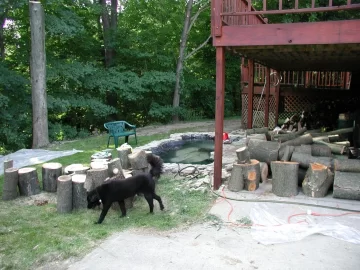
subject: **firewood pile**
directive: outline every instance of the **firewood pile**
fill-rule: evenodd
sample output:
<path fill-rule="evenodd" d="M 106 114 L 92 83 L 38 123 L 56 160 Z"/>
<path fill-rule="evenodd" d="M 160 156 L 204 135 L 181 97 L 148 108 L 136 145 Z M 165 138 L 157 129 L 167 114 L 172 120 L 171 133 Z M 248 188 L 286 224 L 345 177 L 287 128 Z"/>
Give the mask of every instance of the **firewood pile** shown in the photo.
<path fill-rule="evenodd" d="M 265 172 L 271 175 L 272 190 L 275 195 L 283 197 L 294 196 L 298 194 L 298 186 L 301 186 L 304 194 L 311 197 L 325 197 L 328 193 L 329 189 L 333 188 L 333 198 L 360 200 L 360 158 L 358 148 L 349 146 L 356 145 L 357 137 L 351 142 L 347 139 L 357 134 L 358 127 L 344 128 L 322 133 L 318 130 L 308 130 L 306 126 L 306 119 L 303 115 L 298 118 L 294 117 L 285 123 L 280 130 L 270 131 L 266 128 L 246 129 L 246 141 L 243 146 L 236 151 L 238 159 L 234 164 L 228 186 L 229 190 L 238 191 L 245 189 L 249 191 L 256 189 L 259 185 L 245 185 L 250 181 L 256 181 L 260 178 L 263 182 L 267 177 L 261 176 Z M 260 164 L 267 164 L 266 171 L 263 165 L 260 169 Z"/>

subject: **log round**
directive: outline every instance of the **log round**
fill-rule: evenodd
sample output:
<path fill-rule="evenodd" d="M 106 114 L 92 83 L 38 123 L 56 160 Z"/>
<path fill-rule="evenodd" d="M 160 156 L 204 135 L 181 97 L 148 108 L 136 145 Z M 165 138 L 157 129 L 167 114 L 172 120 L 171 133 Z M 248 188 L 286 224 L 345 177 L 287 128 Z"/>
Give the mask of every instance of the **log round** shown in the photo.
<path fill-rule="evenodd" d="M 72 176 L 68 175 L 63 175 L 58 177 L 57 182 L 57 212 L 60 213 L 68 213 L 72 211 Z"/>
<path fill-rule="evenodd" d="M 296 196 L 298 193 L 298 176 L 299 162 L 287 162 L 273 161 L 271 162 L 272 178 L 272 192 L 276 195 L 282 197 L 287 197 Z"/>
<path fill-rule="evenodd" d="M 269 174 L 268 164 L 264 162 L 260 162 L 260 169 L 261 179 L 262 183 L 266 183 L 268 179 L 268 172 Z"/>
<path fill-rule="evenodd" d="M 240 164 L 250 163 L 250 154 L 247 147 L 242 147 L 236 150 L 237 159 L 237 163 Z"/>
<path fill-rule="evenodd" d="M 91 169 L 86 171 L 86 178 L 85 182 L 84 187 L 87 191 L 88 192 L 94 189 L 104 183 L 105 180 L 109 177 L 108 174 L 108 168 L 101 168 L 97 169 Z"/>
<path fill-rule="evenodd" d="M 284 152 L 282 156 L 281 161 L 290 161 L 291 159 L 291 157 L 295 149 L 295 147 L 293 146 L 287 145 L 284 150 Z"/>
<path fill-rule="evenodd" d="M 128 156 L 132 152 L 132 148 L 129 146 L 127 147 L 121 147 L 117 149 L 119 160 L 120 158 L 120 162 L 123 169 L 129 169 L 131 166 Z"/>
<path fill-rule="evenodd" d="M 90 169 L 90 168 L 81 164 L 72 164 L 66 167 L 65 166 L 64 173 L 67 174 L 86 174 L 86 171 Z"/>
<path fill-rule="evenodd" d="M 19 179 L 18 173 L 18 169 L 16 168 L 9 168 L 5 170 L 3 187 L 2 198 L 4 201 L 11 200 L 12 200 L 18 197 L 18 177 Z"/>
<path fill-rule="evenodd" d="M 310 166 L 310 163 L 319 163 L 331 168 L 332 168 L 332 158 L 330 157 L 316 157 L 302 153 L 296 152 L 295 151 L 292 155 L 291 160 L 293 162 L 297 162 L 301 165 L 299 166 L 306 169 Z"/>
<path fill-rule="evenodd" d="M 329 168 L 321 164 L 316 163 L 312 163 L 309 168 L 307 172 L 304 180 L 302 183 L 302 189 L 305 195 L 311 197 L 317 198 L 326 196 L 330 187 L 334 181 L 334 175 Z"/>
<path fill-rule="evenodd" d="M 56 192 L 57 188 L 57 181 L 58 177 L 62 175 L 63 168 L 61 163 L 44 163 L 42 167 L 42 176 L 43 190 L 49 192 Z"/>
<path fill-rule="evenodd" d="M 6 170 L 6 169 L 13 168 L 13 160 L 5 160 L 3 164 L 4 174 Z"/>
<path fill-rule="evenodd" d="M 24 196 L 28 196 L 35 195 L 40 193 L 40 186 L 37 173 L 36 168 L 32 167 L 27 167 L 29 168 L 22 168 L 18 170 L 19 180 L 19 189 L 20 195 Z"/>
<path fill-rule="evenodd" d="M 349 172 L 345 172 L 335 171 L 334 183 L 333 192 L 333 197 L 336 198 L 345 199 L 360 200 L 360 175 L 359 173 Z"/>
<path fill-rule="evenodd" d="M 243 171 L 242 173 L 243 168 L 242 164 L 234 163 L 233 166 L 231 173 L 231 174 L 228 185 L 228 189 L 231 191 L 237 192 L 243 190 L 244 186 Z"/>
<path fill-rule="evenodd" d="M 75 210 L 79 209 L 83 209 L 87 207 L 87 192 L 85 188 L 84 187 L 86 176 L 85 174 L 76 174 L 72 176 L 72 208 Z"/>
<path fill-rule="evenodd" d="M 253 159 L 270 164 L 271 161 L 276 161 L 278 158 L 278 153 L 280 144 L 278 142 L 268 141 L 259 140 L 255 139 L 251 139 L 248 143 L 248 149 L 250 153 L 250 158 Z"/>
<path fill-rule="evenodd" d="M 235 191 L 239 191 L 243 189 L 250 191 L 252 191 L 256 190 L 259 186 L 261 174 L 260 173 L 260 162 L 252 159 L 250 164 L 234 164 L 232 170 L 231 175 L 228 186 L 229 190 Z"/>
<path fill-rule="evenodd" d="M 120 159 L 118 158 L 114 158 L 116 159 L 112 159 L 108 164 L 108 173 L 109 177 L 112 177 L 118 174 L 121 179 L 123 179 L 125 178 L 121 164 Z M 115 170 L 113 169 L 117 169 L 117 173 Z"/>
<path fill-rule="evenodd" d="M 136 151 L 129 155 L 128 156 L 131 166 L 132 169 L 135 170 L 146 168 L 148 167 L 147 156 L 146 152 L 143 150 L 139 150 L 141 151 Z"/>
<path fill-rule="evenodd" d="M 356 159 L 334 159 L 334 169 L 335 171 L 350 172 L 355 172 L 360 173 L 360 160 Z"/>
<path fill-rule="evenodd" d="M 279 156 L 283 156 L 285 149 L 286 146 L 289 145 L 295 146 L 299 146 L 303 144 L 305 145 L 310 144 L 314 143 L 313 142 L 312 136 L 310 134 L 306 134 L 291 140 L 287 141 L 282 143 L 281 144 L 279 151 Z"/>

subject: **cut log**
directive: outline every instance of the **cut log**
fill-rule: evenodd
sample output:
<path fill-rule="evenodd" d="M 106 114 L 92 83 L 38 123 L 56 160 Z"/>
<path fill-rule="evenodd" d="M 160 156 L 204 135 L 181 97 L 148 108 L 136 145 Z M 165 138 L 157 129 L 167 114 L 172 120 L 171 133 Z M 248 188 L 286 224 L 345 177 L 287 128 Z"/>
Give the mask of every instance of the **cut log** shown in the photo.
<path fill-rule="evenodd" d="M 250 154 L 247 147 L 242 147 L 236 150 L 237 159 L 237 163 L 240 164 L 246 164 L 250 163 Z"/>
<path fill-rule="evenodd" d="M 87 192 L 85 188 L 84 187 L 86 176 L 85 174 L 76 174 L 72 176 L 72 208 L 75 210 L 81 209 L 85 209 L 87 206 Z"/>
<path fill-rule="evenodd" d="M 255 139 L 251 139 L 248 144 L 248 149 L 250 153 L 250 157 L 251 159 L 255 159 L 261 162 L 265 162 L 269 164 L 270 164 L 271 161 L 276 161 L 278 158 L 278 153 L 280 144 L 278 142 L 268 141 L 259 140 Z"/>
<path fill-rule="evenodd" d="M 272 192 L 276 195 L 281 197 L 285 197 L 296 196 L 298 193 L 298 176 L 299 162 L 287 162 L 273 161 L 271 162 L 272 178 Z"/>
<path fill-rule="evenodd" d="M 244 189 L 248 191 L 252 191 L 256 190 L 259 186 L 261 174 L 260 173 L 260 162 L 256 160 L 252 159 L 250 164 L 234 164 L 232 170 L 231 175 L 228 186 L 229 190 L 236 191 L 240 191 L 240 190 Z"/>
<path fill-rule="evenodd" d="M 302 145 L 298 146 L 295 146 L 294 149 L 295 152 L 303 153 L 311 155 L 312 153 L 312 145 Z"/>
<path fill-rule="evenodd" d="M 299 165 L 298 176 L 298 186 L 302 187 L 303 180 L 304 180 L 306 175 L 307 169 L 301 168 Z"/>
<path fill-rule="evenodd" d="M 330 148 L 332 153 L 334 154 L 338 154 L 342 155 L 342 154 L 346 153 L 346 151 L 347 147 L 343 145 L 339 145 L 331 143 L 327 143 L 323 141 L 319 140 L 321 141 L 314 141 L 314 144 L 326 145 Z"/>
<path fill-rule="evenodd" d="M 104 183 L 104 182 L 108 177 L 108 169 L 106 168 L 103 168 L 99 169 L 91 169 L 86 171 L 86 178 L 85 182 L 84 187 L 87 191 L 88 192 L 94 189 Z"/>
<path fill-rule="evenodd" d="M 35 195 L 40 193 L 40 186 L 37 173 L 36 168 L 32 167 L 27 167 L 29 168 L 22 168 L 18 170 L 19 178 L 19 189 L 20 195 L 24 196 L 28 196 Z"/>
<path fill-rule="evenodd" d="M 72 211 L 72 176 L 68 175 L 63 175 L 58 177 L 57 182 L 57 212 L 60 213 L 68 213 Z"/>
<path fill-rule="evenodd" d="M 333 197 L 336 198 L 345 199 L 360 200 L 360 175 L 359 173 L 349 172 L 345 172 L 335 171 L 334 185 L 333 192 Z"/>
<path fill-rule="evenodd" d="M 284 153 L 286 145 L 298 146 L 303 145 L 312 144 L 313 142 L 312 136 L 310 134 L 306 134 L 291 140 L 287 141 L 281 144 L 279 151 L 279 156 L 282 157 Z"/>
<path fill-rule="evenodd" d="M 128 156 L 131 166 L 132 169 L 135 170 L 146 168 L 148 167 L 148 161 L 147 163 L 146 152 L 143 150 L 139 150 L 141 151 L 136 151 L 129 155 Z"/>
<path fill-rule="evenodd" d="M 360 173 L 360 160 L 354 159 L 343 159 L 345 160 L 339 159 L 334 159 L 334 169 L 335 171 L 350 172 L 355 172 Z"/>
<path fill-rule="evenodd" d="M 340 136 L 338 135 L 328 135 L 330 136 L 325 136 L 313 137 L 314 142 L 316 140 L 322 140 L 326 142 L 331 143 L 338 142 L 340 138 Z"/>
<path fill-rule="evenodd" d="M 11 200 L 12 200 L 18 197 L 18 177 L 19 179 L 18 173 L 18 169 L 16 168 L 9 168 L 5 170 L 4 177 L 3 189 L 2 198 L 4 201 Z"/>
<path fill-rule="evenodd" d="M 62 175 L 63 168 L 61 163 L 44 163 L 42 167 L 42 176 L 43 190 L 47 192 L 56 192 L 57 188 L 57 181 L 58 177 Z"/>
<path fill-rule="evenodd" d="M 246 135 L 259 134 L 267 133 L 270 130 L 266 127 L 262 127 L 264 128 L 259 128 L 247 129 L 245 132 Z"/>
<path fill-rule="evenodd" d="M 284 150 L 284 153 L 281 159 L 281 161 L 290 161 L 291 159 L 291 157 L 295 149 L 295 147 L 290 145 L 287 145 Z"/>
<path fill-rule="evenodd" d="M 310 134 L 314 137 L 327 136 L 334 135 L 345 134 L 353 132 L 353 127 L 348 128 L 340 129 L 328 132 L 324 132 L 318 133 L 310 131 L 308 133 Z"/>
<path fill-rule="evenodd" d="M 304 134 L 307 130 L 306 128 L 303 128 L 299 130 L 300 131 L 284 134 L 278 134 L 274 135 L 274 138 L 278 140 L 278 141 L 282 143 L 287 141 L 292 140 Z"/>
<path fill-rule="evenodd" d="M 65 166 L 64 173 L 67 174 L 86 174 L 86 171 L 90 169 L 90 168 L 81 164 L 72 164 L 66 167 Z"/>
<path fill-rule="evenodd" d="M 267 141 L 268 140 L 266 134 L 253 134 L 251 135 L 247 135 L 246 138 L 246 142 L 247 144 L 250 139 L 255 139 Z"/>
<path fill-rule="evenodd" d="M 332 155 L 330 147 L 326 146 L 328 145 L 322 145 L 315 144 L 311 145 L 311 155 L 316 156 L 331 157 Z"/>
<path fill-rule="evenodd" d="M 305 195 L 311 197 L 317 198 L 326 196 L 330 187 L 334 181 L 334 175 L 329 168 L 321 164 L 315 163 L 311 163 L 304 179 L 302 183 L 302 189 Z"/>
<path fill-rule="evenodd" d="M 131 155 L 132 150 L 131 146 L 121 146 L 121 147 L 117 149 L 119 160 L 120 158 L 120 162 L 123 169 L 129 169 L 131 166 L 128 156 L 130 153 Z"/>
<path fill-rule="evenodd" d="M 108 164 L 108 173 L 109 177 L 112 177 L 118 174 L 120 179 L 125 179 L 125 178 L 121 164 L 119 158 L 114 158 L 116 159 L 112 159 Z"/>
<path fill-rule="evenodd" d="M 260 162 L 260 171 L 261 179 L 262 183 L 266 183 L 268 179 L 268 172 L 269 174 L 268 164 L 264 162 Z"/>
<path fill-rule="evenodd" d="M 295 151 L 292 155 L 291 160 L 293 162 L 298 162 L 300 167 L 307 169 L 309 168 L 311 162 L 312 163 L 319 163 L 324 165 L 328 167 L 332 167 L 332 158 L 330 157 L 315 157 L 307 154 L 296 152 Z"/>
<path fill-rule="evenodd" d="M 338 142 L 334 142 L 334 144 L 339 145 L 345 146 L 348 147 L 350 146 L 350 142 L 348 141 L 340 141 Z"/>
<path fill-rule="evenodd" d="M 13 160 L 5 160 L 3 164 L 4 174 L 5 174 L 6 169 L 13 168 Z"/>
<path fill-rule="evenodd" d="M 97 160 L 90 163 L 90 168 L 93 169 L 99 169 L 106 168 L 107 170 L 108 166 L 108 161 L 99 161 Z"/>

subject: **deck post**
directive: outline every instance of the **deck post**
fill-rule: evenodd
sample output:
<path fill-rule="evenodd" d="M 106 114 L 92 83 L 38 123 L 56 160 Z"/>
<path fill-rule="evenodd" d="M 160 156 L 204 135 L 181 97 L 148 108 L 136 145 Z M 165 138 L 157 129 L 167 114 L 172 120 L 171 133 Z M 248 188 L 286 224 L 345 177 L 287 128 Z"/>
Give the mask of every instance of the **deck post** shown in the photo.
<path fill-rule="evenodd" d="M 252 59 L 248 59 L 248 70 L 249 74 L 248 81 L 248 111 L 247 128 L 250 129 L 252 128 L 253 116 L 253 106 L 254 86 L 254 60 Z"/>
<path fill-rule="evenodd" d="M 265 94 L 265 121 L 264 126 L 267 127 L 269 126 L 269 109 L 270 91 L 270 83 L 271 85 L 270 78 L 270 68 L 268 67 L 266 67 L 266 77 Z"/>
<path fill-rule="evenodd" d="M 216 100 L 215 123 L 215 138 L 214 161 L 214 184 L 213 189 L 216 190 L 220 187 L 221 183 L 222 165 L 223 139 L 222 141 L 223 135 L 224 113 L 224 106 L 225 84 L 225 51 L 224 47 L 216 47 Z"/>
<path fill-rule="evenodd" d="M 278 124 L 279 116 L 279 110 L 280 94 L 280 83 L 278 83 L 275 87 L 275 102 L 276 106 L 275 113 L 275 126 L 279 125 Z M 277 72 L 278 75 L 279 73 L 279 71 L 275 71 Z"/>

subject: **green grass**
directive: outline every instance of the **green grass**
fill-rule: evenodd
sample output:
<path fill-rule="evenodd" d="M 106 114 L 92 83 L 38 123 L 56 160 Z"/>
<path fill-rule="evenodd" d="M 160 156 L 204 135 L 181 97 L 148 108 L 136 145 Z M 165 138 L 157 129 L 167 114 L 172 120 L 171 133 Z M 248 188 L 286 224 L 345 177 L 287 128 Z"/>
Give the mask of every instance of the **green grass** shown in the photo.
<path fill-rule="evenodd" d="M 178 189 L 177 181 L 169 176 L 162 176 L 157 186 L 157 193 L 162 197 L 165 207 L 165 211 L 160 211 L 156 201 L 153 215 L 149 214 L 148 205 L 143 197 L 137 197 L 133 208 L 128 210 L 128 217 L 120 219 L 120 213 L 111 209 L 102 225 L 93 225 L 100 215 L 100 210 L 90 210 L 86 209 L 68 214 L 58 214 L 54 204 L 47 204 L 43 206 L 27 205 L 20 205 L 21 198 L 14 201 L 0 201 L 0 269 L 32 269 L 52 261 L 60 261 L 70 257 L 82 256 L 92 248 L 96 246 L 97 242 L 117 232 L 130 228 L 150 228 L 160 230 L 166 230 L 187 224 L 203 221 L 208 218 L 207 213 L 213 199 L 211 194 Z M 106 148 L 107 136 L 104 135 L 66 143 L 52 145 L 49 150 L 63 150 L 76 149 L 85 151 L 71 156 L 59 158 L 52 161 L 62 163 L 64 167 L 73 163 L 89 164 L 91 154 Z M 139 146 L 151 141 L 168 138 L 169 134 L 150 136 L 138 136 Z M 2 196 L 3 176 L 0 176 L 0 196 Z M 39 179 L 41 177 L 41 164 L 37 165 Z M 185 129 L 173 131 L 171 133 L 188 131 Z M 114 149 L 113 156 L 117 155 Z M 131 145 L 133 140 L 130 138 Z"/>

